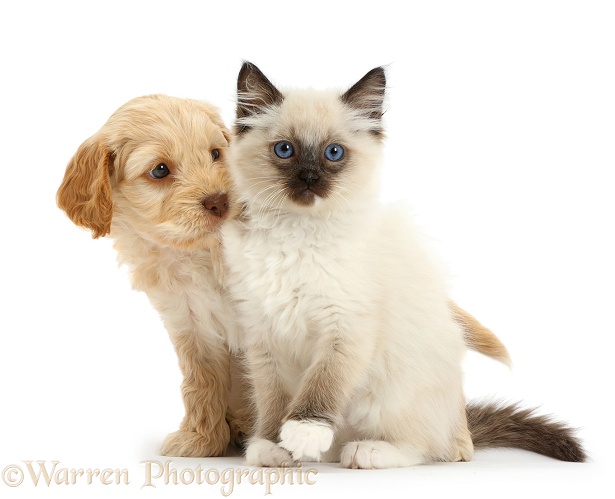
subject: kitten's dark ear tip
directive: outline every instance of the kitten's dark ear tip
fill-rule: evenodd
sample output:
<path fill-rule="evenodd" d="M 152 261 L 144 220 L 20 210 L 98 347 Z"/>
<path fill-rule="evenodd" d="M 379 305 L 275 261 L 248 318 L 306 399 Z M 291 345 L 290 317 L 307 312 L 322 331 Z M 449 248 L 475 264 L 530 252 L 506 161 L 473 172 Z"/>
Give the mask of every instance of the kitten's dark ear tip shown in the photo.
<path fill-rule="evenodd" d="M 251 70 L 257 67 L 252 63 L 250 61 L 244 60 L 242 61 L 242 65 L 240 71 L 240 72 L 243 71 Z"/>
<path fill-rule="evenodd" d="M 267 108 L 282 102 L 284 98 L 280 91 L 274 86 L 260 70 L 257 66 L 250 62 L 244 60 L 237 79 L 237 93 L 238 97 L 237 114 L 237 118 L 243 118 L 261 113 Z M 245 124 L 241 130 L 246 129 Z"/>
<path fill-rule="evenodd" d="M 365 76 L 366 79 L 373 79 L 377 81 L 382 87 L 386 87 L 386 72 L 385 67 L 381 66 L 375 68 L 368 72 Z"/>
<path fill-rule="evenodd" d="M 253 63 L 249 61 L 244 60 L 241 67 L 240 72 L 240 74 L 253 73 L 255 73 L 261 75 L 263 74 L 261 70 Z"/>
<path fill-rule="evenodd" d="M 264 81 L 268 81 L 267 79 L 260 69 L 254 64 L 248 61 L 244 60 L 241 68 L 239 72 L 237 80 L 238 84 L 238 89 L 244 90 L 246 89 L 248 80 L 252 79 Z"/>
<path fill-rule="evenodd" d="M 249 73 L 253 71 L 253 70 L 256 66 L 250 62 L 244 60 L 240 69 L 238 76 L 238 84 L 244 81 Z"/>
<path fill-rule="evenodd" d="M 383 102 L 385 94 L 386 84 L 386 78 L 384 66 L 380 66 L 373 69 L 367 73 L 341 96 L 341 101 L 357 110 L 366 117 L 372 120 L 374 126 L 370 131 L 379 136 L 382 136 L 382 132 L 381 121 L 383 113 Z"/>

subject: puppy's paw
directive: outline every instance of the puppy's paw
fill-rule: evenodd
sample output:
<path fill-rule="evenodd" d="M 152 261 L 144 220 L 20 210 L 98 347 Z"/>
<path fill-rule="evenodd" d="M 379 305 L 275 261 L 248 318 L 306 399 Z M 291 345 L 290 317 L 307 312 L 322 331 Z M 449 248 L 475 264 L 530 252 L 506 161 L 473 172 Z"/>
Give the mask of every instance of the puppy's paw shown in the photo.
<path fill-rule="evenodd" d="M 181 457 L 209 457 L 224 456 L 226 452 L 230 437 L 228 425 L 226 424 L 215 432 L 209 435 L 205 435 L 194 431 L 180 430 L 169 434 L 164 441 L 161 451 L 162 455 Z"/>
<path fill-rule="evenodd" d="M 340 463 L 341 467 L 356 469 L 378 469 L 409 466 L 421 464 L 423 460 L 417 451 L 408 450 L 404 452 L 386 441 L 357 441 L 346 444 L 341 452 Z"/>
<path fill-rule="evenodd" d="M 294 460 L 306 460 L 310 458 L 320 460 L 321 453 L 326 451 L 331 447 L 333 440 L 334 432 L 330 425 L 322 422 L 289 420 L 284 423 L 281 429 L 280 436 L 280 446 L 291 452 Z"/>
<path fill-rule="evenodd" d="M 284 467 L 292 465 L 293 461 L 289 453 L 274 443 L 268 440 L 260 438 L 253 438 L 248 445 L 246 451 L 246 464 L 251 466 L 268 467 Z"/>

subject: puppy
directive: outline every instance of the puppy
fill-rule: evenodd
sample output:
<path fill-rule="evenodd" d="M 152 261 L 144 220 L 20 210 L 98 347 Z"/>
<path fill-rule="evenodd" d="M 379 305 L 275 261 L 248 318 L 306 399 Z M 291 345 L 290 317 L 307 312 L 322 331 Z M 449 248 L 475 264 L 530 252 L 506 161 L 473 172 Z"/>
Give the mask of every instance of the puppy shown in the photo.
<path fill-rule="evenodd" d="M 233 200 L 231 183 L 225 164 L 230 134 L 213 106 L 204 102 L 158 95 L 135 98 L 118 109 L 98 132 L 84 142 L 69 163 L 57 196 L 57 203 L 75 224 L 91 230 L 94 238 L 108 235 L 113 239 L 119 262 L 129 268 L 133 288 L 145 292 L 161 316 L 175 348 L 183 375 L 182 392 L 186 413 L 179 430 L 168 435 L 161 450 L 164 455 L 194 457 L 219 456 L 225 454 L 231 433 L 238 444 L 250 430 L 250 413 L 248 407 L 239 406 L 234 417 L 227 414 L 231 384 L 230 366 L 234 357 L 229 352 L 236 348 L 238 331 L 225 289 L 220 248 L 219 229 L 224 220 L 238 215 L 240 208 Z M 507 364 L 510 359 L 504 346 L 492 332 L 451 301 L 451 311 L 464 329 L 466 345 Z M 239 403 L 246 398 L 245 388 L 239 387 Z"/>
<path fill-rule="evenodd" d="M 215 108 L 208 103 L 159 95 L 153 95 L 133 99 L 118 109 L 100 130 L 81 145 L 67 167 L 64 179 L 57 195 L 58 204 L 75 224 L 90 229 L 94 238 L 108 235 L 113 238 L 119 262 L 129 267 L 133 288 L 146 292 L 151 302 L 160 314 L 175 348 L 183 376 L 182 392 L 186 413 L 178 431 L 167 436 L 162 448 L 162 454 L 177 456 L 219 456 L 225 453 L 229 440 L 229 425 L 225 419 L 231 383 L 229 345 L 233 344 L 237 331 L 222 282 L 218 229 L 224 220 L 237 214 L 238 208 L 232 200 L 231 184 L 225 164 L 230 135 Z"/>

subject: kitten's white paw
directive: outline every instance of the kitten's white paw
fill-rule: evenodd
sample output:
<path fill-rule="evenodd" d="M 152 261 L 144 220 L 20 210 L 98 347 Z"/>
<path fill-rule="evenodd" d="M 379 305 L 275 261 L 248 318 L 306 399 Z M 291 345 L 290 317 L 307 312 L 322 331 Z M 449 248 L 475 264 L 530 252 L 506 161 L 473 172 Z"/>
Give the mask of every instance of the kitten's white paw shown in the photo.
<path fill-rule="evenodd" d="M 331 446 L 333 441 L 334 433 L 333 429 L 327 424 L 313 421 L 305 421 L 289 420 L 283 424 L 280 434 L 280 446 L 291 452 L 294 460 L 305 460 L 309 458 L 320 460 L 320 454 L 328 450 Z"/>
<path fill-rule="evenodd" d="M 274 443 L 268 440 L 260 438 L 253 438 L 248 445 L 245 456 L 247 465 L 263 467 L 284 467 L 293 465 L 293 461 L 289 453 Z"/>
<path fill-rule="evenodd" d="M 377 469 L 412 466 L 420 464 L 424 461 L 421 456 L 417 451 L 409 451 L 403 452 L 399 449 L 388 442 L 380 441 L 358 441 L 346 444 L 341 452 L 340 461 L 340 465 L 345 468 L 362 469 Z"/>

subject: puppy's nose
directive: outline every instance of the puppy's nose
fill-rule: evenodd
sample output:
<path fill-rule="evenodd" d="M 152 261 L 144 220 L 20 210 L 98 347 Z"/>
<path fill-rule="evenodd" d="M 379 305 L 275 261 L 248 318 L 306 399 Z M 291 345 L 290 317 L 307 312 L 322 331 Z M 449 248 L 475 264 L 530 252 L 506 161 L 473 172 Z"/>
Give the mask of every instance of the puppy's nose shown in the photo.
<path fill-rule="evenodd" d="M 203 207 L 214 215 L 218 217 L 223 217 L 226 212 L 227 212 L 229 203 L 228 202 L 228 197 L 226 193 L 218 193 L 207 196 L 201 201 Z"/>

